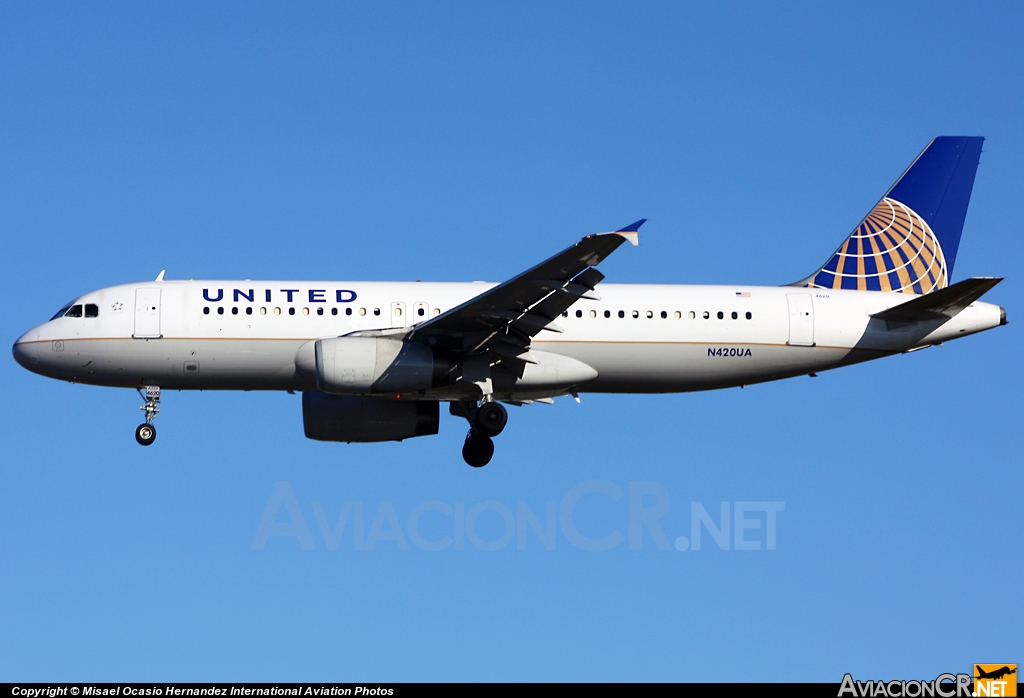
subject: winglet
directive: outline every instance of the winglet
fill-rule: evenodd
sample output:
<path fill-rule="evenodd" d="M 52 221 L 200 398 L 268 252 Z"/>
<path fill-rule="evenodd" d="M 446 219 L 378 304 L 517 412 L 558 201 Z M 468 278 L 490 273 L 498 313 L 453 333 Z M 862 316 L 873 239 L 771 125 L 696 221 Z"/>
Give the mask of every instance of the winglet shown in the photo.
<path fill-rule="evenodd" d="M 617 234 L 628 240 L 632 245 L 637 246 L 639 242 L 638 235 L 639 228 L 645 223 L 647 219 L 641 219 L 615 232 Z"/>
<path fill-rule="evenodd" d="M 162 270 L 156 278 L 155 281 L 160 282 L 164 281 L 164 278 L 165 270 Z"/>

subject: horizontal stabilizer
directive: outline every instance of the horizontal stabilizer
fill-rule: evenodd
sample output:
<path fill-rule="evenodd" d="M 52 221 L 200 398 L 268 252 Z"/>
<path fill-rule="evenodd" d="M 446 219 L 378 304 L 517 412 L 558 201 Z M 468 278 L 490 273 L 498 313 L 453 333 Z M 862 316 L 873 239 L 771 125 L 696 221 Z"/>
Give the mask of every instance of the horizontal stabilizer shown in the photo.
<path fill-rule="evenodd" d="M 916 322 L 932 320 L 942 320 L 952 318 L 999 283 L 1003 278 L 989 277 L 977 277 L 964 280 L 942 289 L 917 297 L 910 301 L 872 315 L 871 317 L 892 322 Z"/>

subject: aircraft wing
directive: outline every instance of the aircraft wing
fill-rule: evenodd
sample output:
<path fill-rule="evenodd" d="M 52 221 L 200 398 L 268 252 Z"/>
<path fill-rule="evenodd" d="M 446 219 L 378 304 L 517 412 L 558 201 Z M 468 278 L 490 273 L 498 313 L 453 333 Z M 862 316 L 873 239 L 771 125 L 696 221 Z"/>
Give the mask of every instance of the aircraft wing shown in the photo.
<path fill-rule="evenodd" d="M 503 356 L 528 358 L 526 351 L 532 337 L 545 330 L 557 332 L 563 331 L 552 321 L 580 298 L 598 299 L 591 292 L 604 277 L 595 267 L 628 239 L 634 245 L 638 245 L 638 229 L 647 219 L 643 219 L 618 231 L 586 236 L 579 242 L 532 268 L 452 309 L 411 328 L 405 339 L 428 342 L 441 347 L 471 352 L 489 349 Z"/>
<path fill-rule="evenodd" d="M 915 298 L 909 301 L 872 315 L 873 318 L 895 322 L 914 322 L 932 320 L 944 320 L 952 318 L 1000 282 L 1003 278 L 989 277 L 973 277 L 947 287 Z"/>

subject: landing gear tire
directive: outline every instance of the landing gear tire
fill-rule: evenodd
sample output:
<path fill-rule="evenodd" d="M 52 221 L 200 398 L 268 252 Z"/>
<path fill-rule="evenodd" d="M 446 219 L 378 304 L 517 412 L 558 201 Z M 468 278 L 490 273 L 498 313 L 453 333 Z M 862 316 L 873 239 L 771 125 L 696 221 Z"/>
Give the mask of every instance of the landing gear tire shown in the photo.
<path fill-rule="evenodd" d="M 465 441 L 462 451 L 463 457 L 467 464 L 476 468 L 483 467 L 489 463 L 494 453 L 494 444 L 490 437 L 471 430 Z"/>
<path fill-rule="evenodd" d="M 499 403 L 491 401 L 492 402 L 484 402 L 477 410 L 474 419 L 474 424 L 476 431 L 485 436 L 491 437 L 499 435 L 508 423 L 508 414 L 505 408 Z"/>
<path fill-rule="evenodd" d="M 154 426 L 150 424 L 143 424 L 138 426 L 135 432 L 135 438 L 140 445 L 147 446 L 153 443 L 156 437 L 156 431 Z"/>
<path fill-rule="evenodd" d="M 139 393 L 145 400 L 145 404 L 139 408 L 145 412 L 145 422 L 136 428 L 135 437 L 140 445 L 147 446 L 153 443 L 156 437 L 156 431 L 153 421 L 160 411 L 159 407 L 160 397 L 160 387 L 146 385 L 144 394 L 142 388 L 137 389 Z"/>

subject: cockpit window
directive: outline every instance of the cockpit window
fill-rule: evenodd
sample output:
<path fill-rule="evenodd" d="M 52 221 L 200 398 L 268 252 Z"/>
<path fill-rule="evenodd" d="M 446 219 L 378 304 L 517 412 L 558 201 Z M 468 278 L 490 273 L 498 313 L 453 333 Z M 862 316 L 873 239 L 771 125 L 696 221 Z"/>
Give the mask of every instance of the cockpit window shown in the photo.
<path fill-rule="evenodd" d="M 73 306 L 68 305 L 61 308 L 50 320 L 54 320 L 60 317 L 63 317 L 68 310 Z"/>
<path fill-rule="evenodd" d="M 83 313 L 83 309 L 82 305 L 72 305 L 67 311 L 64 315 L 64 317 L 82 317 Z"/>
<path fill-rule="evenodd" d="M 84 306 L 85 314 L 85 318 L 91 318 L 98 317 L 99 313 L 99 307 L 95 304 L 87 304 Z"/>

